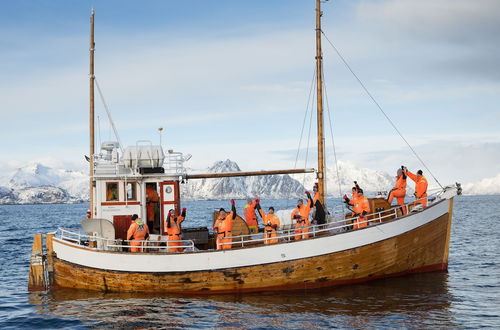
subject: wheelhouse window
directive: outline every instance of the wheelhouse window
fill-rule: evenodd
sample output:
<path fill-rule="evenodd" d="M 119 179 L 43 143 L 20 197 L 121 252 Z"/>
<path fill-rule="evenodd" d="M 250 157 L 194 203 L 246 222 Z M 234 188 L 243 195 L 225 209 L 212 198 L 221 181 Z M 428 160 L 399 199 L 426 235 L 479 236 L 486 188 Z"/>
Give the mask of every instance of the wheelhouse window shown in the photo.
<path fill-rule="evenodd" d="M 106 183 L 106 201 L 117 201 L 119 200 L 118 187 L 118 183 L 116 182 L 110 182 Z"/>
<path fill-rule="evenodd" d="M 125 186 L 126 195 L 126 199 L 129 200 L 133 200 L 133 201 L 137 200 L 137 186 L 136 182 L 127 182 Z"/>

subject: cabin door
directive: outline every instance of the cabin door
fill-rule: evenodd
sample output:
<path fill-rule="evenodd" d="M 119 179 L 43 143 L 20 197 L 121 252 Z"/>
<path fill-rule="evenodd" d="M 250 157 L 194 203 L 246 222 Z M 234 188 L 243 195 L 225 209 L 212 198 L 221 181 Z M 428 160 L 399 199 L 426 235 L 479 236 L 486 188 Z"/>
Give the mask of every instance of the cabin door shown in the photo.
<path fill-rule="evenodd" d="M 160 209 L 162 222 L 161 229 L 161 234 L 166 234 L 164 231 L 164 223 L 170 209 L 173 209 L 180 213 L 180 200 L 179 181 L 166 181 L 160 183 L 160 199 L 161 205 Z"/>

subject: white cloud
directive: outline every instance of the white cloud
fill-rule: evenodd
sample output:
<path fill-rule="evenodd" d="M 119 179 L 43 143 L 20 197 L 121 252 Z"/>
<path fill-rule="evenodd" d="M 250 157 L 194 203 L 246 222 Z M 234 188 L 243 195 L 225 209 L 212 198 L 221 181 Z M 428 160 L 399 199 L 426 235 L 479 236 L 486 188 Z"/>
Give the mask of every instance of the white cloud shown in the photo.
<path fill-rule="evenodd" d="M 463 194 L 469 195 L 488 194 L 500 194 L 500 173 L 495 176 L 489 178 L 485 178 L 477 182 L 469 183 L 462 186 L 463 190 Z"/>

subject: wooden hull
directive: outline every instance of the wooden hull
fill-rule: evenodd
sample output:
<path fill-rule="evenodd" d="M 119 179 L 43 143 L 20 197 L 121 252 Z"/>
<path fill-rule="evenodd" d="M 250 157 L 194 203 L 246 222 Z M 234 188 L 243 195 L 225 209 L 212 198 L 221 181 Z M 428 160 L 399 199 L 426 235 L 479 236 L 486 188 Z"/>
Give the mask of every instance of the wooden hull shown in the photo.
<path fill-rule="evenodd" d="M 337 252 L 293 260 L 240 267 L 210 270 L 166 272 L 135 272 L 99 269 L 80 265 L 57 258 L 53 258 L 53 272 L 52 276 L 53 288 L 72 288 L 103 291 L 156 292 L 187 293 L 211 293 L 250 292 L 274 290 L 309 289 L 368 281 L 374 279 L 411 273 L 443 270 L 447 270 L 449 241 L 451 226 L 452 198 L 448 206 L 448 212 L 428 221 L 424 224 L 399 235 L 369 244 Z M 277 246 L 294 244 L 298 243 L 285 243 Z M 318 237 L 314 241 L 323 239 Z"/>

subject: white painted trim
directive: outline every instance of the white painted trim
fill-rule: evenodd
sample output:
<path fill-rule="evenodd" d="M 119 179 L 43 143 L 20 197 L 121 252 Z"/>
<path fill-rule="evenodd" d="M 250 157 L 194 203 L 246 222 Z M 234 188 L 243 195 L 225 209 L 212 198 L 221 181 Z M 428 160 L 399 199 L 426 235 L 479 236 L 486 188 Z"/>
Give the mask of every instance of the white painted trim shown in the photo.
<path fill-rule="evenodd" d="M 79 248 L 61 244 L 59 238 L 54 238 L 53 242 L 54 250 L 59 259 L 80 265 L 99 269 L 134 272 L 158 272 L 162 273 L 175 272 L 202 271 L 259 265 L 307 258 L 334 253 L 370 244 L 397 236 L 433 221 L 448 212 L 450 200 L 444 200 L 423 211 L 397 220 L 366 228 L 330 236 L 275 245 L 268 245 L 241 249 L 179 254 L 127 253 L 97 251 L 85 248 Z"/>

